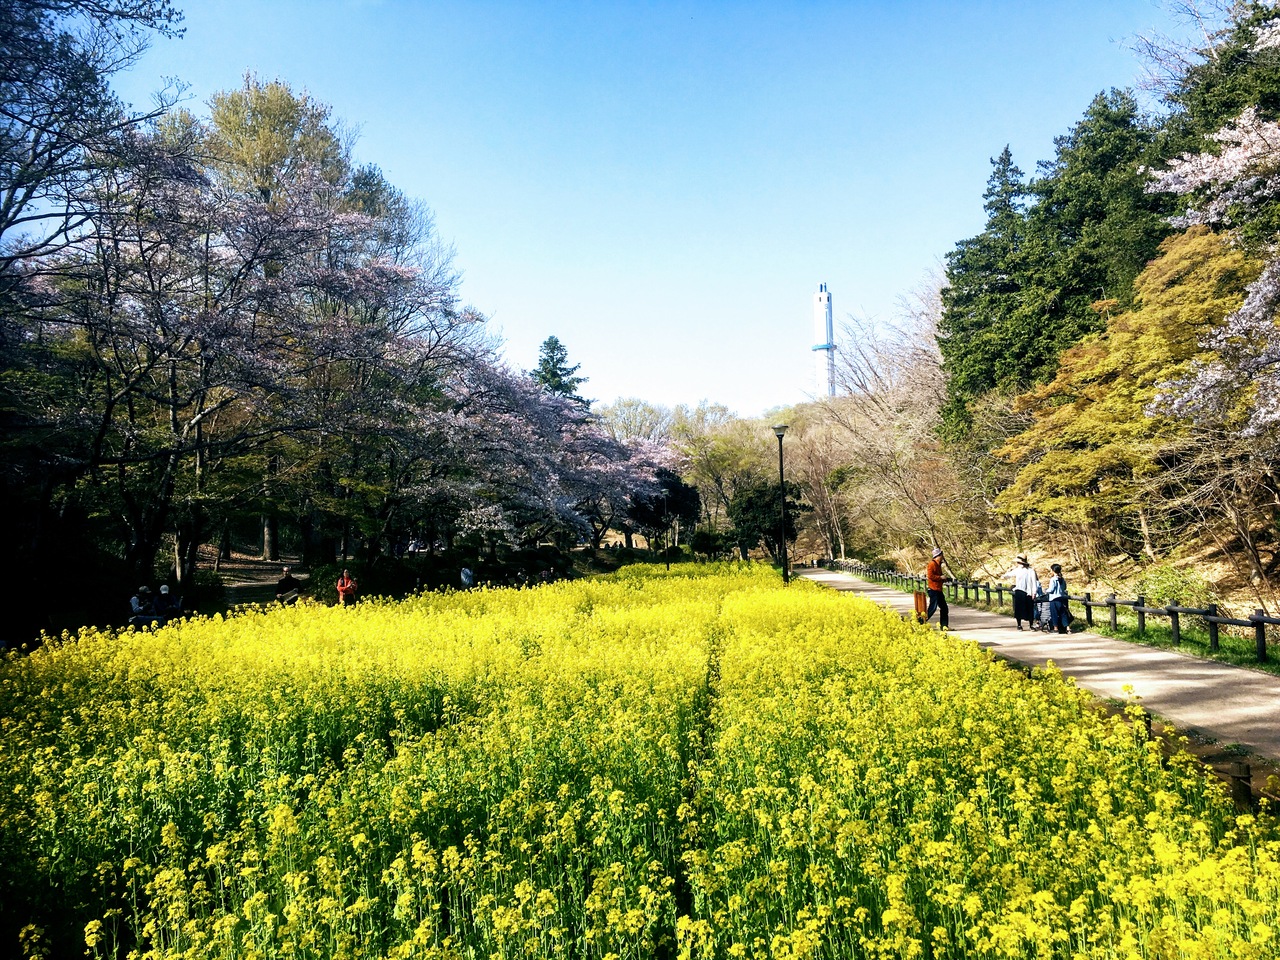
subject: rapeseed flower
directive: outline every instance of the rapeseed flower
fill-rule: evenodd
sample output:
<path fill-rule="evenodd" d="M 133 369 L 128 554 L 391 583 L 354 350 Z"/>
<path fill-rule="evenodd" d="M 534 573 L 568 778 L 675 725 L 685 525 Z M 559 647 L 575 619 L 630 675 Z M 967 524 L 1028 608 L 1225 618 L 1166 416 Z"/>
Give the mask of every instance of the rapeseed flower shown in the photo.
<path fill-rule="evenodd" d="M 861 601 L 796 583 L 785 589 L 767 568 L 710 566 L 627 569 L 612 577 L 519 590 L 483 590 L 330 608 L 305 603 L 116 634 L 87 630 L 0 665 L 0 931 L 18 948 L 119 958 L 648 957 L 1280 957 L 1280 834 L 1270 814 L 1238 815 L 1221 787 L 1184 755 L 1167 760 L 1135 730 L 1142 716 L 1104 717 L 1056 670 L 1026 680 L 972 645 L 919 628 Z"/>

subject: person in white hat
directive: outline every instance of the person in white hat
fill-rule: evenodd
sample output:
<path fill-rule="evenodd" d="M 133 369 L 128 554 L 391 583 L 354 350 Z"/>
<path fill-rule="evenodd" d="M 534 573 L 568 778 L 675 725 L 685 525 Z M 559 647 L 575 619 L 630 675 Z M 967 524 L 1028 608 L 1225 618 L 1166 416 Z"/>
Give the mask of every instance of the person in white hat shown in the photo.
<path fill-rule="evenodd" d="M 159 594 L 155 602 L 155 611 L 162 624 L 170 619 L 180 616 L 181 610 L 180 599 L 173 595 L 168 584 L 162 584 L 159 588 Z"/>
<path fill-rule="evenodd" d="M 1041 592 L 1038 577 L 1025 555 L 1018 555 L 1014 568 L 1005 577 L 1014 581 L 1013 600 L 1013 608 L 1018 630 L 1023 630 L 1022 621 L 1026 620 L 1030 627 L 1034 618 L 1034 598 Z"/>

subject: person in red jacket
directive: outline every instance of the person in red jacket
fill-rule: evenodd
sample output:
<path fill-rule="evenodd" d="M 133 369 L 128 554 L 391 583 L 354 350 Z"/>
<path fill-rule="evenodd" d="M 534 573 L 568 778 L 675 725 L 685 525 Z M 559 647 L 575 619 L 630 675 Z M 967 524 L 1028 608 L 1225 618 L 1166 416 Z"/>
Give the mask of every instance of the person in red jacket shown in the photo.
<path fill-rule="evenodd" d="M 353 604 L 355 602 L 358 585 L 356 580 L 350 576 L 348 569 L 344 569 L 336 584 L 340 604 L 343 605 Z"/>
<path fill-rule="evenodd" d="M 925 620 L 931 619 L 935 609 L 939 611 L 939 625 L 941 629 L 948 629 L 949 611 L 943 588 L 946 580 L 943 573 L 944 557 L 941 547 L 934 547 L 932 554 L 932 558 L 926 568 L 926 582 L 929 604 Z"/>

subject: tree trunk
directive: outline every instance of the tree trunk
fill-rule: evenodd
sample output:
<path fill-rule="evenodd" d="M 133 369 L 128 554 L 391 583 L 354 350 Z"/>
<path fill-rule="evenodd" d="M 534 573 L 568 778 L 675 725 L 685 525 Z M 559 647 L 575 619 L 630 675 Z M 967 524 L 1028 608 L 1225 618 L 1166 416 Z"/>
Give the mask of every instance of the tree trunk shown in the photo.
<path fill-rule="evenodd" d="M 592 522 L 592 550 L 599 551 L 602 547 L 602 542 L 604 537 L 608 530 L 608 522 L 603 522 L 598 525 Z"/>
<path fill-rule="evenodd" d="M 1228 510 L 1238 537 L 1244 549 L 1251 573 L 1251 580 L 1256 589 L 1262 590 L 1269 587 L 1266 574 L 1256 542 L 1251 529 L 1250 519 L 1246 512 L 1234 503 L 1229 503 Z"/>
<path fill-rule="evenodd" d="M 222 562 L 231 559 L 231 548 L 229 528 L 229 524 L 224 522 L 219 540 L 219 546 L 215 558 L 213 569 L 215 573 L 220 571 Z"/>
<path fill-rule="evenodd" d="M 198 555 L 201 538 L 193 535 L 187 542 L 181 558 L 180 568 L 176 572 L 178 582 L 186 589 L 194 588 L 195 576 L 198 567 Z"/>
<path fill-rule="evenodd" d="M 180 587 L 189 588 L 194 583 L 194 576 L 198 563 L 198 553 L 205 531 L 205 521 L 202 508 L 192 507 L 190 516 L 184 518 L 175 525 L 174 553 L 175 557 L 175 577 Z M 224 529 L 223 536 L 229 544 L 229 533 Z"/>
<path fill-rule="evenodd" d="M 154 577 L 156 561 L 164 539 L 163 533 L 169 513 L 167 501 L 162 501 L 152 512 L 135 504 L 128 518 L 130 541 L 124 558 L 134 574 L 134 579 L 140 584 L 149 584 Z"/>
<path fill-rule="evenodd" d="M 1151 541 L 1148 518 L 1146 510 L 1139 508 L 1137 511 L 1143 543 L 1143 551 L 1146 556 L 1154 562 L 1157 558 Z"/>
<path fill-rule="evenodd" d="M 280 560 L 279 553 L 278 520 L 275 515 L 262 514 L 262 559 L 274 562 Z"/>
<path fill-rule="evenodd" d="M 307 566 L 325 565 L 334 563 L 337 545 L 336 538 L 323 532 L 314 515 L 309 512 L 302 517 L 301 526 L 303 549 L 303 563 Z"/>

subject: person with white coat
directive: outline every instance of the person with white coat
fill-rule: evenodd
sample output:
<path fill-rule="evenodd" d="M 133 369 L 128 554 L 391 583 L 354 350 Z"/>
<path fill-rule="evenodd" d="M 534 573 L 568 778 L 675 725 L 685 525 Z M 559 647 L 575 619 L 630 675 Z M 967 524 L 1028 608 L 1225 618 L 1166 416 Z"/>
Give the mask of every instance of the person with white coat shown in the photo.
<path fill-rule="evenodd" d="M 1025 555 L 1018 555 L 1014 568 L 1005 575 L 1005 579 L 1012 579 L 1014 583 L 1013 598 L 1014 615 L 1018 630 L 1023 630 L 1022 622 L 1025 618 L 1029 627 L 1034 619 L 1034 607 L 1035 599 L 1042 589 L 1037 576 Z"/>

